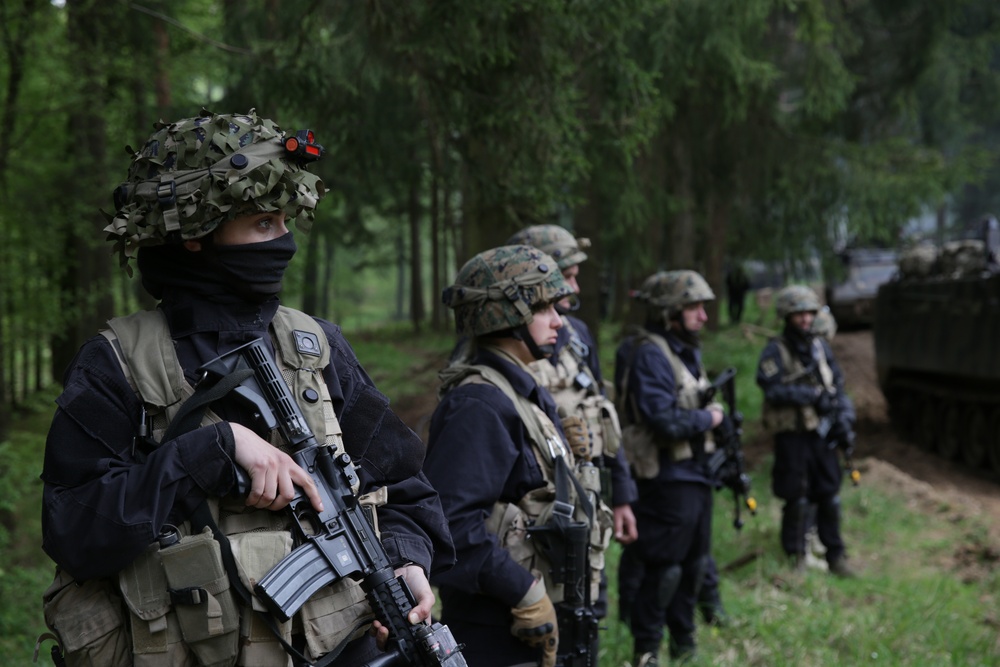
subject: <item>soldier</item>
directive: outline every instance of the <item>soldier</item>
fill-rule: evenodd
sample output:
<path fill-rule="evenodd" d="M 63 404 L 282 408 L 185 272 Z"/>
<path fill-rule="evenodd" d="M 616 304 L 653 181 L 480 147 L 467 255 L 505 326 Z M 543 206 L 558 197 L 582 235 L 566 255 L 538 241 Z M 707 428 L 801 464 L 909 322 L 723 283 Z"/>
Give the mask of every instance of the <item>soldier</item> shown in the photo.
<path fill-rule="evenodd" d="M 469 663 L 478 666 L 555 665 L 557 653 L 590 651 L 594 641 L 558 620 L 555 608 L 576 602 L 573 597 L 585 591 L 590 600 L 596 599 L 604 555 L 612 527 L 611 510 L 600 500 L 598 470 L 593 464 L 585 422 L 575 415 L 560 417 L 554 400 L 532 373 L 529 365 L 552 355 L 563 322 L 554 305 L 573 293 L 553 258 L 530 246 L 503 246 L 480 253 L 466 263 L 442 298 L 455 312 L 457 333 L 471 338 L 473 345 L 471 364 L 455 363 L 442 372 L 441 401 L 431 418 L 425 473 L 438 490 L 456 545 L 458 565 L 432 581 L 439 587 L 443 619 L 463 642 Z M 563 562 L 557 562 L 543 535 L 560 520 L 580 521 L 588 537 L 579 545 L 584 559 L 589 541 L 589 563 L 574 586 L 559 579 Z M 581 621 L 596 635 L 597 624 L 590 608 L 576 607 Z"/>
<path fill-rule="evenodd" d="M 338 326 L 279 305 L 283 275 L 297 247 L 286 225 L 294 215 L 304 229 L 325 189 L 305 165 L 324 152 L 308 131 L 291 134 L 252 111 L 244 115 L 203 114 L 168 124 L 161 123 L 133 159 L 127 181 L 114 191 L 116 211 L 106 229 L 125 266 L 135 258 L 146 290 L 159 301 L 158 309 L 111 320 L 109 329 L 85 343 L 67 371 L 47 440 L 43 473 L 43 548 L 57 564 L 57 578 L 45 595 L 45 619 L 60 640 L 66 665 L 309 665 L 330 653 L 323 664 L 356 665 L 380 655 L 369 627 L 386 640 L 358 583 L 345 579 L 319 590 L 290 621 L 278 623 L 247 590 L 293 548 L 292 517 L 285 509 L 301 487 L 317 511 L 322 503 L 312 478 L 268 438 L 273 435 L 232 392 L 219 398 L 193 423 L 175 419 L 198 380 L 196 368 L 258 337 L 270 347 L 319 442 L 350 454 L 358 471 L 360 495 L 376 519 L 386 553 L 417 599 L 408 619 L 415 623 L 428 618 L 435 598 L 428 581 L 434 553 L 440 565 L 451 564 L 454 553 L 438 498 L 420 471 L 424 450 L 419 438 L 396 417 L 357 360 Z"/>
<path fill-rule="evenodd" d="M 577 280 L 581 264 L 588 258 L 584 251 L 590 244 L 589 239 L 577 239 L 561 226 L 549 224 L 528 227 L 514 235 L 505 243 L 530 245 L 553 257 L 574 294 L 556 303 L 562 323 L 552 355 L 546 359 L 533 362 L 530 366 L 541 383 L 552 395 L 557 405 L 568 414 L 576 414 L 586 422 L 591 444 L 593 464 L 602 470 L 602 492 L 614 512 L 615 539 L 625 545 L 636 539 L 635 519 L 630 505 L 636 498 L 636 492 L 620 442 L 620 427 L 614 403 L 607 398 L 596 345 L 589 329 L 583 321 L 570 315 L 580 291 Z"/>
<path fill-rule="evenodd" d="M 702 405 L 702 393 L 710 384 L 701 361 L 699 333 L 708 320 L 703 304 L 716 296 L 702 276 L 691 270 L 660 272 L 647 279 L 638 297 L 648 306 L 646 328 L 624 340 L 616 354 L 615 386 L 619 397 L 619 413 L 624 422 L 623 443 L 638 486 L 639 498 L 634 507 L 640 537 L 625 549 L 621 578 L 628 580 L 627 564 L 638 560 L 645 570 L 629 614 L 635 649 L 635 665 L 656 665 L 665 623 L 670 633 L 670 657 L 687 658 L 695 653 L 695 609 L 699 589 L 709 566 L 714 482 L 707 467 L 708 455 L 715 451 L 712 430 L 721 424 L 725 415 L 721 404 Z"/>
<path fill-rule="evenodd" d="M 785 501 L 782 514 L 781 543 L 797 570 L 806 566 L 806 535 L 810 502 L 816 505 L 816 526 L 819 538 L 826 550 L 825 556 L 830 572 L 841 577 L 852 577 L 855 573 L 848 564 L 840 529 L 841 514 L 839 492 L 842 476 L 836 448 L 853 440 L 854 413 L 853 404 L 845 392 L 842 373 L 825 338 L 812 334 L 812 326 L 820 305 L 815 292 L 807 286 L 793 285 L 780 290 L 775 296 L 775 311 L 784 324 L 782 333 L 768 342 L 761 355 L 757 373 L 757 382 L 764 394 L 762 420 L 766 429 L 774 433 L 775 445 L 772 484 L 774 494 Z"/>

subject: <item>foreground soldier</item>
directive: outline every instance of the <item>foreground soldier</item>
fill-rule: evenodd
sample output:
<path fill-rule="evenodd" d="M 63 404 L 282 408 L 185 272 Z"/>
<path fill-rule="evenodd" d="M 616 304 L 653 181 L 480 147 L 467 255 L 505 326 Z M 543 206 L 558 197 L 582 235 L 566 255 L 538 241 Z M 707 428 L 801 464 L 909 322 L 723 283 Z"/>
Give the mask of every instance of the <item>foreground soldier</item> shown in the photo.
<path fill-rule="evenodd" d="M 590 464 L 589 444 L 581 419 L 564 420 L 570 429 L 565 436 L 554 400 L 532 375 L 529 365 L 552 354 L 562 322 L 554 304 L 572 294 L 554 259 L 528 246 L 504 246 L 481 253 L 466 263 L 444 295 L 444 302 L 455 310 L 457 333 L 475 339 L 471 365 L 454 364 L 442 372 L 442 399 L 431 420 L 425 473 L 438 490 L 456 542 L 457 567 L 432 580 L 438 586 L 443 606 L 442 619 L 466 645 L 464 653 L 472 666 L 556 665 L 556 656 L 574 652 L 583 661 L 564 659 L 561 664 L 596 664 L 596 656 L 587 657 L 597 627 L 585 600 L 571 600 L 578 593 L 595 600 L 604 551 L 611 533 L 610 510 L 599 500 L 597 468 Z M 555 562 L 548 531 L 562 519 L 585 523 L 578 586 L 563 586 L 554 573 L 565 563 Z M 589 639 L 578 634 L 581 628 L 558 622 L 555 605 L 561 608 L 573 603 L 592 634 Z"/>
<path fill-rule="evenodd" d="M 806 564 L 806 540 L 810 504 L 816 505 L 815 522 L 819 539 L 826 550 L 825 556 L 830 572 L 847 578 L 855 574 L 847 562 L 840 527 L 841 514 L 839 492 L 843 476 L 836 447 L 851 440 L 855 418 L 853 404 L 844 391 L 843 376 L 825 337 L 814 335 L 812 327 L 820 305 L 815 292 L 806 286 L 793 285 L 780 290 L 775 296 L 775 310 L 784 325 L 782 334 L 770 340 L 761 354 L 756 380 L 765 395 L 762 417 L 765 428 L 774 433 L 775 445 L 772 485 L 774 494 L 785 501 L 782 517 L 781 544 L 796 568 L 801 570 Z"/>
<path fill-rule="evenodd" d="M 636 666 L 656 665 L 665 623 L 670 632 L 670 657 L 683 658 L 695 653 L 695 607 L 699 589 L 710 561 L 711 528 L 714 482 L 707 467 L 708 455 L 715 450 L 712 430 L 721 424 L 725 414 L 720 404 L 702 405 L 701 394 L 710 385 L 701 361 L 699 333 L 707 321 L 703 303 L 716 297 L 704 278 L 692 270 L 660 272 L 646 279 L 639 298 L 647 304 L 647 328 L 625 339 L 617 351 L 615 385 L 619 395 L 620 415 L 626 425 L 622 438 L 638 485 L 639 499 L 634 505 L 640 537 L 624 551 L 620 576 L 627 581 L 632 562 L 641 562 L 644 574 L 628 616 L 634 639 Z"/>
<path fill-rule="evenodd" d="M 380 654 L 371 635 L 373 613 L 358 583 L 345 579 L 319 590 L 289 622 L 278 623 L 245 593 L 294 547 L 290 513 L 283 511 L 301 487 L 317 511 L 321 502 L 313 479 L 286 454 L 265 439 L 272 435 L 233 394 L 227 394 L 187 427 L 173 420 L 199 380 L 196 368 L 258 337 L 268 344 L 319 442 L 349 452 L 390 560 L 417 598 L 408 620 L 427 620 L 435 599 L 427 579 L 435 549 L 443 565 L 454 555 L 437 496 L 419 472 L 424 451 L 420 441 L 388 408 L 336 325 L 278 305 L 283 275 L 297 247 L 285 223 L 294 215 L 307 222 L 324 190 L 321 182 L 304 168 L 307 160 L 323 154 L 308 132 L 288 135 L 252 111 L 246 115 L 211 115 L 161 125 L 134 157 L 127 181 L 115 191 L 116 213 L 106 229 L 125 263 L 135 256 L 145 289 L 160 302 L 157 310 L 111 320 L 109 330 L 85 343 L 68 370 L 45 448 L 42 546 L 58 565 L 56 580 L 45 595 L 45 620 L 59 637 L 67 665 L 274 665 L 306 664 L 355 665 Z M 388 632 L 374 628 L 383 641 Z"/>

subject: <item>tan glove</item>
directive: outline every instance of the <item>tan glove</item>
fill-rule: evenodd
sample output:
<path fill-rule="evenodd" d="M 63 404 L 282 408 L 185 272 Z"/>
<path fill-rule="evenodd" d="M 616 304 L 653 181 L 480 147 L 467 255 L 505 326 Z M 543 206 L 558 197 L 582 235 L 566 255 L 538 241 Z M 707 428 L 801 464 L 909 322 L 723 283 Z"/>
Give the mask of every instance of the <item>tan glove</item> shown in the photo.
<path fill-rule="evenodd" d="M 511 610 L 514 619 L 511 629 L 512 635 L 532 647 L 543 649 L 541 667 L 555 667 L 558 644 L 558 630 L 557 619 L 554 607 L 546 592 L 543 580 L 538 578 L 515 608 Z"/>
<path fill-rule="evenodd" d="M 581 417 L 574 415 L 561 416 L 561 424 L 569 446 L 575 457 L 579 460 L 590 461 L 592 449 L 590 434 L 586 423 Z"/>

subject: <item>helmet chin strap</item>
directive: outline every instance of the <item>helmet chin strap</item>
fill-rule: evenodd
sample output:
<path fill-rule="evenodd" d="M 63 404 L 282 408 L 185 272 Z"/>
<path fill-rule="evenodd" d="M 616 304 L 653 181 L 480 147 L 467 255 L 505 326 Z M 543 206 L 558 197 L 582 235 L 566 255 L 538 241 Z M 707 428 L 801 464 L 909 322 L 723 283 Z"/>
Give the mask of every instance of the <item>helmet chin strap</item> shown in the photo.
<path fill-rule="evenodd" d="M 536 343 L 528 330 L 527 324 L 523 324 L 513 329 L 511 334 L 514 339 L 522 341 L 527 347 L 534 359 L 539 360 L 551 357 L 554 353 L 554 345 L 544 344 L 546 345 L 540 345 Z"/>

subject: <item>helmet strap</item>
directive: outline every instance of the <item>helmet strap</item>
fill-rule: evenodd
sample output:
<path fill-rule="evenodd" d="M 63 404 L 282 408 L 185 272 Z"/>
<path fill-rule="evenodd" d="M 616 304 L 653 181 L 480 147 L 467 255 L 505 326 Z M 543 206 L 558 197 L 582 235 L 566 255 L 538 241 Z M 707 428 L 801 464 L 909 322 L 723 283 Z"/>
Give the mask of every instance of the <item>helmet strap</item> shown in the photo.
<path fill-rule="evenodd" d="M 511 337 L 522 342 L 526 345 L 530 353 L 534 359 L 539 360 L 551 357 L 554 353 L 554 346 L 546 344 L 542 345 L 537 344 L 528 330 L 528 324 L 523 324 L 511 330 Z"/>

